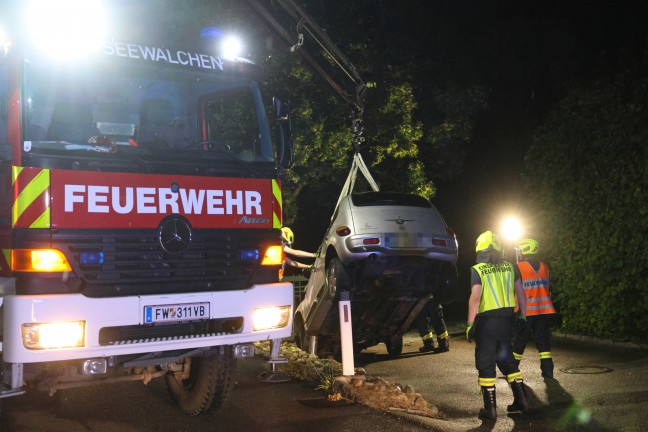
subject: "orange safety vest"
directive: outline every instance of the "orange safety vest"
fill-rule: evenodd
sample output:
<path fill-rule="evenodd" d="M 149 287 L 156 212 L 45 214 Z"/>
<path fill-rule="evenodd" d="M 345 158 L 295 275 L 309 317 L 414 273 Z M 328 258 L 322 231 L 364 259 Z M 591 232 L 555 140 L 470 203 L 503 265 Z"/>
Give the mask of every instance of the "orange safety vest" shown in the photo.
<path fill-rule="evenodd" d="M 525 294 L 527 301 L 526 316 L 557 313 L 552 302 L 549 287 L 549 268 L 541 261 L 539 271 L 536 272 L 529 262 L 523 261 L 517 263 L 520 273 Z"/>

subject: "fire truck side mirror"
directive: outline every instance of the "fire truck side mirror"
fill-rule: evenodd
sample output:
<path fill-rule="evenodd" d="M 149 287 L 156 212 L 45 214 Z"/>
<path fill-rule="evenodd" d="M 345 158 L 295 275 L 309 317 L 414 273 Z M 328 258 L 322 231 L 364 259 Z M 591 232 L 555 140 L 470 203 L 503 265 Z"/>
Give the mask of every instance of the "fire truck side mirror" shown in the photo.
<path fill-rule="evenodd" d="M 277 156 L 280 166 L 284 168 L 288 168 L 292 165 L 293 159 L 293 144 L 291 136 L 291 113 L 290 102 L 282 102 L 279 98 L 275 97 L 273 99 L 273 105 L 278 125 L 278 135 Z"/>

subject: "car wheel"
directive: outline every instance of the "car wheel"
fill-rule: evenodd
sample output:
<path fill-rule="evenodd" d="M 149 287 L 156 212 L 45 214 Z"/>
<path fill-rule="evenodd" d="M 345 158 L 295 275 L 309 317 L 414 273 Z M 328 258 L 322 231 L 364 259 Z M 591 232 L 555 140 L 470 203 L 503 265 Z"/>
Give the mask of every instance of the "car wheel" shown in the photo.
<path fill-rule="evenodd" d="M 402 352 L 403 344 L 403 335 L 394 335 L 386 340 L 385 343 L 388 354 L 390 358 L 394 358 L 399 356 Z"/>
<path fill-rule="evenodd" d="M 351 286 L 351 280 L 344 266 L 338 258 L 333 258 L 329 263 L 326 272 L 326 281 L 329 295 L 331 299 L 335 299 L 338 292 L 342 290 L 349 290 Z"/>
<path fill-rule="evenodd" d="M 309 338 L 306 333 L 305 328 L 302 317 L 296 317 L 294 321 L 293 334 L 294 332 L 295 343 L 299 349 L 303 351 L 308 352 L 309 346 Z"/>

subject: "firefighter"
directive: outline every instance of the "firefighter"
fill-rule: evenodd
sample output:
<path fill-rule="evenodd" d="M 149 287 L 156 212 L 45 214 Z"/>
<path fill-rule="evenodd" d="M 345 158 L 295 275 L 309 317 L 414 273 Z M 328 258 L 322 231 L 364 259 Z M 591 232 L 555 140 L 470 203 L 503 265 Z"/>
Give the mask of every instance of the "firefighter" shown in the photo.
<path fill-rule="evenodd" d="M 511 345 L 514 311 L 516 304 L 515 292 L 518 292 L 518 305 L 522 315 L 527 310 L 521 282 L 515 278 L 515 272 L 512 264 L 502 259 L 502 251 L 498 236 L 489 230 L 479 236 L 476 241 L 477 264 L 472 267 L 471 282 L 471 292 L 468 305 L 468 314 L 466 335 L 469 342 L 474 338 L 475 342 L 475 361 L 479 376 L 478 380 L 483 397 L 484 407 L 479 413 L 479 417 L 495 420 L 497 416 L 496 405 L 496 365 L 506 377 L 514 396 L 513 404 L 508 406 L 507 411 L 521 411 L 526 413 L 529 409 L 521 374 L 512 354 Z"/>
<path fill-rule="evenodd" d="M 312 265 L 308 265 L 294 260 L 292 257 L 297 258 L 316 258 L 316 254 L 300 250 L 294 249 L 291 247 L 294 240 L 294 232 L 288 227 L 281 227 L 281 239 L 285 258 L 279 273 L 279 279 L 282 279 L 287 266 L 303 270 L 312 268 Z"/>
<path fill-rule="evenodd" d="M 550 315 L 556 313 L 551 298 L 549 286 L 550 282 L 549 267 L 538 258 L 539 243 L 532 239 L 524 239 L 518 243 L 517 248 L 521 255 L 521 260 L 515 266 L 516 273 L 521 279 L 526 301 L 526 320 L 518 319 L 516 326 L 516 332 L 513 347 L 513 355 L 518 364 L 522 359 L 525 348 L 531 335 L 533 335 L 540 359 L 540 365 L 542 376 L 546 378 L 553 378 L 554 366 L 551 353 L 550 342 L 551 335 L 550 328 Z"/>
<path fill-rule="evenodd" d="M 423 341 L 423 345 L 418 351 L 424 353 L 428 352 L 441 353 L 449 351 L 449 344 L 447 328 L 444 320 L 442 307 L 433 297 L 425 306 L 416 319 L 416 324 L 419 334 Z M 437 345 L 435 348 L 433 338 L 435 332 L 437 336 Z"/>

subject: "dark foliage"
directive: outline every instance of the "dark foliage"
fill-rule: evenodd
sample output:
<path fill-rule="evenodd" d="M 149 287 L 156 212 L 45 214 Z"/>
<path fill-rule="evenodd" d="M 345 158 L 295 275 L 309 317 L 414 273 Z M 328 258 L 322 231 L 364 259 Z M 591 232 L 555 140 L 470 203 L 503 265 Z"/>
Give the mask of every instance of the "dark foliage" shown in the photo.
<path fill-rule="evenodd" d="M 554 296 L 562 317 L 562 326 L 567 331 L 586 335 L 641 342 L 648 340 L 642 330 L 648 323 L 648 225 L 648 103 L 647 55 L 642 68 L 628 69 L 607 81 L 601 81 L 590 87 L 575 87 L 550 115 L 538 134 L 537 139 L 526 157 L 526 174 L 544 229 L 540 240 L 546 247 L 545 253 L 552 267 Z"/>

